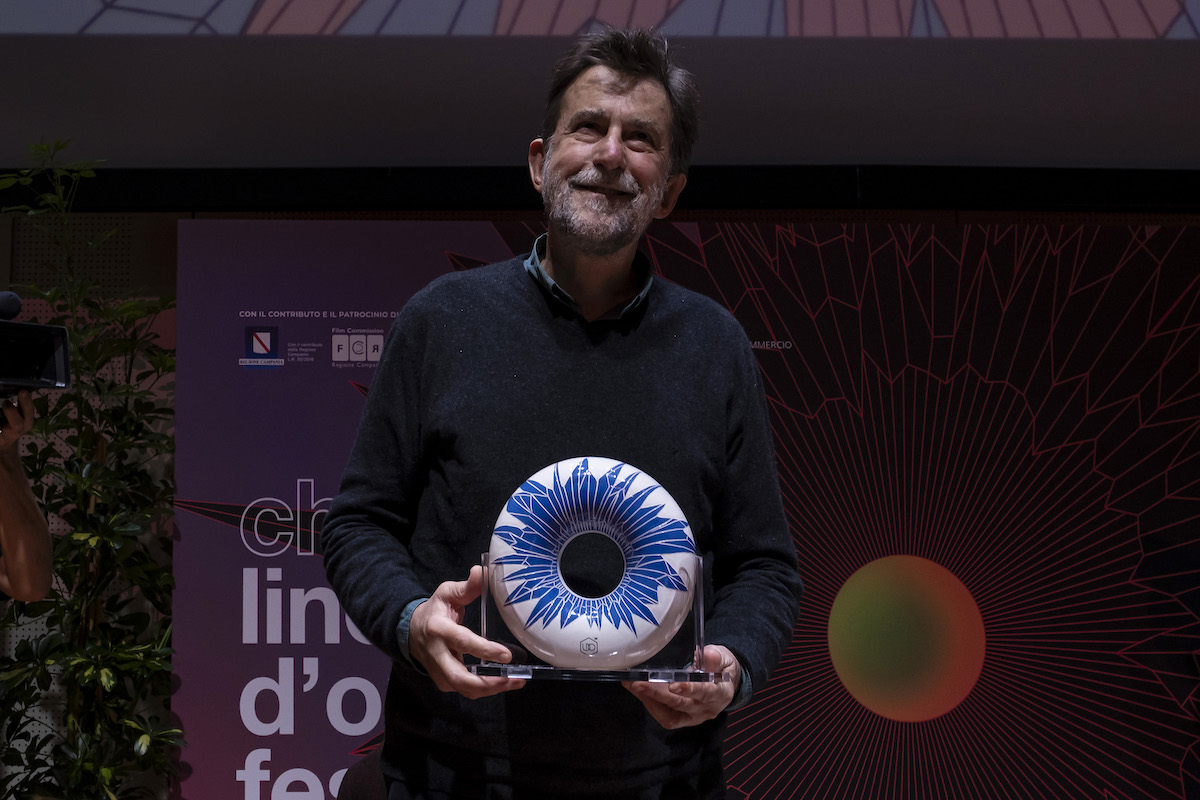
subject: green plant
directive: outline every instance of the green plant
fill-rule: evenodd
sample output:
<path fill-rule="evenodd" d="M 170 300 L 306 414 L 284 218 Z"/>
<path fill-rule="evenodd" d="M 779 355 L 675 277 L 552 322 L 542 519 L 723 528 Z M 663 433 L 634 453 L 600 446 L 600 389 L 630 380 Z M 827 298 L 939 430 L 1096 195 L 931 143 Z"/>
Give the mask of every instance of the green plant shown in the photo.
<path fill-rule="evenodd" d="M 52 311 L 42 323 L 63 325 L 70 331 L 73 384 L 68 390 L 39 393 L 35 400 L 39 419 L 27 445 L 26 466 L 36 483 L 35 492 L 57 533 L 54 550 L 56 579 L 49 598 L 35 603 L 9 602 L 0 627 L 19 628 L 42 623 L 47 633 L 22 639 L 10 656 L 0 658 L 0 700 L 6 710 L 0 756 L 6 772 L 0 779 L 0 796 L 75 799 L 153 797 L 174 778 L 182 732 L 170 721 L 171 511 L 173 496 L 173 351 L 162 346 L 154 329 L 155 317 L 173 307 L 173 298 L 107 298 L 81 273 L 79 253 L 102 246 L 106 237 L 81 242 L 72 224 L 71 206 L 80 183 L 94 175 L 95 162 L 62 162 L 63 141 L 35 147 L 33 168 L 0 176 L 0 190 L 32 190 L 33 201 L 3 210 L 27 215 L 54 245 L 56 284 L 50 287 L 21 287 L 24 297 L 43 300 Z M 61 724 L 41 722 L 36 710 L 47 707 L 61 714 Z"/>

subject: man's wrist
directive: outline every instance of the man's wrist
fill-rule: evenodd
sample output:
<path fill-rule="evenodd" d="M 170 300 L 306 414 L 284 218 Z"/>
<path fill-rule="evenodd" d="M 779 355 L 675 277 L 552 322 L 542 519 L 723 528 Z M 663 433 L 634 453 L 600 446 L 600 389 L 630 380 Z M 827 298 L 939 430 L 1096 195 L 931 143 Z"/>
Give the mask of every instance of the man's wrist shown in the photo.
<path fill-rule="evenodd" d="M 742 660 L 734 650 L 725 645 L 719 645 L 730 654 L 738 671 L 737 686 L 733 697 L 725 711 L 734 711 L 748 704 L 753 694 L 753 683 L 749 672 L 742 664 Z"/>
<path fill-rule="evenodd" d="M 748 704 L 753 692 L 752 680 L 748 671 L 739 665 L 740 673 L 740 680 L 738 688 L 730 704 L 726 707 L 726 711 L 734 711 Z"/>
<path fill-rule="evenodd" d="M 418 606 L 419 606 L 429 598 L 417 598 L 405 606 L 396 629 L 398 651 L 411 665 L 417 666 L 411 655 L 410 646 L 410 631 L 412 618 Z"/>

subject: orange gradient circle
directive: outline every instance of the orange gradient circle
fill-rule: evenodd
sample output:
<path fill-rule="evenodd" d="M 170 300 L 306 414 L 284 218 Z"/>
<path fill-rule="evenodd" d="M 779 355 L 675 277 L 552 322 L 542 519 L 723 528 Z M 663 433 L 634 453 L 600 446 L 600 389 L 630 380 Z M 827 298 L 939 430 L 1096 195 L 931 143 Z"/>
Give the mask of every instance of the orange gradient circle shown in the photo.
<path fill-rule="evenodd" d="M 833 602 L 829 617 L 828 638 L 830 653 L 837 675 L 850 694 L 866 708 L 884 717 L 901 722 L 919 722 L 936 718 L 954 709 L 971 691 L 980 677 L 985 654 L 985 629 L 977 603 L 960 580 L 952 572 L 929 560 L 913 556 L 887 556 L 863 566 L 846 581 Z"/>

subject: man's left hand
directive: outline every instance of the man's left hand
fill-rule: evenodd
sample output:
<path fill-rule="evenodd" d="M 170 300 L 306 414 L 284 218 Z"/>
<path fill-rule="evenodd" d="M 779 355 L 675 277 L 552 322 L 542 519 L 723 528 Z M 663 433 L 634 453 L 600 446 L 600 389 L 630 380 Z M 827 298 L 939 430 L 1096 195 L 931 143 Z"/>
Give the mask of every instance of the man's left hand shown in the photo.
<path fill-rule="evenodd" d="M 625 687 L 639 699 L 653 718 L 668 730 L 694 726 L 716 717 L 731 703 L 739 688 L 741 679 L 741 666 L 729 648 L 719 645 L 707 645 L 704 650 L 704 669 L 713 672 L 725 672 L 732 679 L 718 683 L 708 682 L 675 682 L 667 684 L 644 682 L 624 682 Z"/>

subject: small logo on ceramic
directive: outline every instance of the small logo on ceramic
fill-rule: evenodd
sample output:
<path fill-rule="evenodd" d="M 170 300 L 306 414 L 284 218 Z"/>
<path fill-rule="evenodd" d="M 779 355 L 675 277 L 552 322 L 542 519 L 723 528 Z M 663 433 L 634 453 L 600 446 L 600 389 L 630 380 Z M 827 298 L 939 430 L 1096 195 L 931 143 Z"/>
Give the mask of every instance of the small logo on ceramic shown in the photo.
<path fill-rule="evenodd" d="M 580 641 L 580 651 L 586 655 L 596 655 L 599 651 L 598 640 L 595 638 L 587 638 Z"/>

